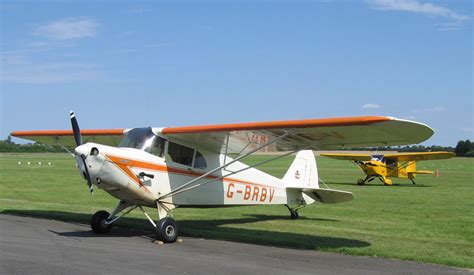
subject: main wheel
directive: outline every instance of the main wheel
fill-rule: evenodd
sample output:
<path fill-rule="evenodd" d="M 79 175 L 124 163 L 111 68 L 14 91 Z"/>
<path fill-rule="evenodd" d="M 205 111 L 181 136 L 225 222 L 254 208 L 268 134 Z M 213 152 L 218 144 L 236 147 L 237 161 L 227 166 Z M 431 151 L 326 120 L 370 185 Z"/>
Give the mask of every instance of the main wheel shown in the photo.
<path fill-rule="evenodd" d="M 106 224 L 105 222 L 107 218 L 108 218 L 110 214 L 106 211 L 97 211 L 92 217 L 91 220 L 91 227 L 93 232 L 97 234 L 104 234 L 110 232 L 111 228 L 112 228 L 112 224 Z"/>
<path fill-rule="evenodd" d="M 358 185 L 364 185 L 365 183 L 366 182 L 362 179 L 358 179 L 357 182 Z"/>
<path fill-rule="evenodd" d="M 177 223 L 174 219 L 167 217 L 164 218 L 158 221 L 156 228 L 156 235 L 157 239 L 162 241 L 165 243 L 171 243 L 175 242 L 178 236 L 178 227 Z"/>

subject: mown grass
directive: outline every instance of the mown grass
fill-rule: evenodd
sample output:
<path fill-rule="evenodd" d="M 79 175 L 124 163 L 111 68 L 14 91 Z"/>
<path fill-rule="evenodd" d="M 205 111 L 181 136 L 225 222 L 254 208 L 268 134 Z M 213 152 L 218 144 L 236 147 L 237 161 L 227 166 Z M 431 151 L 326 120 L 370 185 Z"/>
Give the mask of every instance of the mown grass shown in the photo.
<path fill-rule="evenodd" d="M 332 188 L 354 192 L 354 200 L 348 203 L 331 205 L 315 204 L 300 210 L 300 220 L 290 220 L 287 209 L 282 206 L 262 206 L 207 209 L 177 209 L 173 215 L 179 221 L 181 235 L 215 239 L 334 252 L 355 255 L 361 255 L 403 259 L 461 267 L 474 268 L 474 159 L 457 158 L 448 160 L 419 163 L 419 169 L 440 169 L 441 178 L 436 178 L 430 175 L 419 176 L 415 186 L 405 180 L 394 179 L 395 186 L 387 187 L 376 181 L 366 186 L 358 186 L 354 183 L 363 174 L 349 162 L 317 158 L 320 177 Z M 0 154 L 0 212 L 10 214 L 25 215 L 70 221 L 88 223 L 92 213 L 103 208 L 109 211 L 115 206 L 116 200 L 98 189 L 93 196 L 89 194 L 85 183 L 80 177 L 75 167 L 74 160 L 65 154 Z M 118 221 L 116 226 L 127 226 L 151 233 L 151 227 L 140 211 L 133 211 L 128 217 Z M 287 157 L 265 165 L 260 169 L 278 177 L 283 176 L 294 157 Z M 268 156 L 254 156 L 246 162 L 254 164 Z"/>

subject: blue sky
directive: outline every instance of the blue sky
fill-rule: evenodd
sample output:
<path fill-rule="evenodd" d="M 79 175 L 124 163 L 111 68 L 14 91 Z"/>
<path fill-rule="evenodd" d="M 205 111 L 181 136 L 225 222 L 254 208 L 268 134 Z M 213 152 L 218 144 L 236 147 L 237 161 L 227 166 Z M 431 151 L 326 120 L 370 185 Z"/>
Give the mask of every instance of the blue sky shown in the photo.
<path fill-rule="evenodd" d="M 1 55 L 0 138 L 4 139 L 12 130 L 55 129 L 70 129 L 68 114 L 71 109 L 76 111 L 81 128 L 153 127 L 256 121 L 365 115 L 384 115 L 420 121 L 433 127 L 437 133 L 424 144 L 454 145 L 460 139 L 474 139 L 473 106 L 473 22 L 472 1 L 371 0 L 365 1 L 98 1 L 1 1 Z"/>

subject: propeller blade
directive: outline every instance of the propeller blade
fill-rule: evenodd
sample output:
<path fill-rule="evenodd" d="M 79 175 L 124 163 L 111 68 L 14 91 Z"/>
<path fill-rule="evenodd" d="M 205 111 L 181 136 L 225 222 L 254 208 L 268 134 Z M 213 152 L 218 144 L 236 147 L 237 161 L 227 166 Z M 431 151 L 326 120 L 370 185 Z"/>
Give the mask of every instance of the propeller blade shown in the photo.
<path fill-rule="evenodd" d="M 83 162 L 84 167 L 87 180 L 87 184 L 89 188 L 90 193 L 94 193 L 93 192 L 92 180 L 91 180 L 87 165 L 85 160 L 86 158 L 82 153 L 81 158 Z"/>
<path fill-rule="evenodd" d="M 77 146 L 80 146 L 82 143 L 82 139 L 80 129 L 74 112 L 72 111 L 71 110 L 70 115 L 71 123 L 73 131 L 75 141 Z"/>

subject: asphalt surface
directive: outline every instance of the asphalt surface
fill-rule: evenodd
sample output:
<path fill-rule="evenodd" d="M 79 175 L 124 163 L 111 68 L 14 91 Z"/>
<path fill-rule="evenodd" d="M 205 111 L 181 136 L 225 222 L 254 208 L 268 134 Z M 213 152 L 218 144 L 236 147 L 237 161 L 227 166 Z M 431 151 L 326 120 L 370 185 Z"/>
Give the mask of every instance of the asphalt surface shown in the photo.
<path fill-rule="evenodd" d="M 359 257 L 313 251 L 280 248 L 221 241 L 190 238 L 183 238 L 181 242 L 173 244 L 156 244 L 152 237 L 126 228 L 114 228 L 110 234 L 98 236 L 92 233 L 88 225 L 9 215 L 0 215 L 0 274 L 105 274 L 138 274 L 148 273 L 161 274 L 345 274 L 397 274 L 418 273 L 427 274 L 456 274 L 467 273 L 469 271 L 441 266 L 404 261 L 367 257 Z"/>

